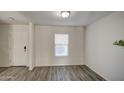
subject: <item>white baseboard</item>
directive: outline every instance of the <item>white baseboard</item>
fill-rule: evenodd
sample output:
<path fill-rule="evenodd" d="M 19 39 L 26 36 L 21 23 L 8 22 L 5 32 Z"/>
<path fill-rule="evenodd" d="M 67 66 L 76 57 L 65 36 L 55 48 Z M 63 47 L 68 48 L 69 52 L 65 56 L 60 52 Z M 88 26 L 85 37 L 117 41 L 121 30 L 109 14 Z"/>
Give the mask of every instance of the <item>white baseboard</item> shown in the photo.
<path fill-rule="evenodd" d="M 35 65 L 34 67 L 47 66 L 72 66 L 81 65 L 85 65 L 83 64 L 54 64 L 52 65 L 47 64 L 43 65 Z"/>
<path fill-rule="evenodd" d="M 0 64 L 0 67 L 10 67 L 12 65 L 8 64 Z"/>
<path fill-rule="evenodd" d="M 91 67 L 90 66 L 85 64 L 85 65 L 95 72 L 102 77 L 107 81 L 112 81 L 106 77 L 99 72 L 95 70 Z"/>

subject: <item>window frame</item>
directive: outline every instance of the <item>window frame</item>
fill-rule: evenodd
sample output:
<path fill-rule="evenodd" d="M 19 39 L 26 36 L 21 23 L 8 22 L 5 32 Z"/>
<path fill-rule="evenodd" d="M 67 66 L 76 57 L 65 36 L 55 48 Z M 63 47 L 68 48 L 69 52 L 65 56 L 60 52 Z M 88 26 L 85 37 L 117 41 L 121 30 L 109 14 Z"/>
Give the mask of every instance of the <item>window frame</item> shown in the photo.
<path fill-rule="evenodd" d="M 69 54 L 69 35 L 67 34 L 59 34 L 55 33 L 54 38 L 54 56 L 57 57 L 67 57 Z M 58 43 L 60 44 L 57 44 L 56 41 L 56 36 L 58 35 L 62 36 L 60 35 L 67 35 L 67 41 L 66 39 L 67 43 L 63 44 Z M 66 46 L 67 48 L 66 47 L 66 51 L 65 55 L 63 54 L 59 54 L 61 55 L 57 54 L 57 50 L 56 47 L 58 46 Z"/>

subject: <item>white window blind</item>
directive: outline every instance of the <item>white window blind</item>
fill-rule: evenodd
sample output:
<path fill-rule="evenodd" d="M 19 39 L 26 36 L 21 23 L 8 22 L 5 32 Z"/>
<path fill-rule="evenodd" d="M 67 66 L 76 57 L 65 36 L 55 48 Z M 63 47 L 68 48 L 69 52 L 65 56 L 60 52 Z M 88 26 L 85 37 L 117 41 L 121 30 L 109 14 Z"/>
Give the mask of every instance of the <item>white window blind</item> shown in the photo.
<path fill-rule="evenodd" d="M 68 34 L 55 34 L 55 56 L 68 56 L 68 45 L 69 41 L 68 38 Z"/>

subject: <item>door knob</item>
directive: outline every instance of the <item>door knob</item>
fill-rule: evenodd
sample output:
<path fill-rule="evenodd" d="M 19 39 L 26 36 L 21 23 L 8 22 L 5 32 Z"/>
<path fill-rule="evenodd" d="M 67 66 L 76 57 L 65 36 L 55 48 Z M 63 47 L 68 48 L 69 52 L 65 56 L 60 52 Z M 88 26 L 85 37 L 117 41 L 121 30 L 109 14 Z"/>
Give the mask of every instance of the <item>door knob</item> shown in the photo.
<path fill-rule="evenodd" d="M 24 46 L 24 52 L 26 52 L 26 46 Z"/>

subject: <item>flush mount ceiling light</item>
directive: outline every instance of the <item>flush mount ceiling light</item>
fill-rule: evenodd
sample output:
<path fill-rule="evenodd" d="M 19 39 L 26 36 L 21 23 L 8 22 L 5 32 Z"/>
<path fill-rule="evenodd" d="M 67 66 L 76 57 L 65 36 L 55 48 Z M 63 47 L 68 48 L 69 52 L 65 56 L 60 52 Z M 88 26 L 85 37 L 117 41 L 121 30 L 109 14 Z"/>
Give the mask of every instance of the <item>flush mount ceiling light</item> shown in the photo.
<path fill-rule="evenodd" d="M 69 11 L 61 11 L 61 16 L 64 18 L 68 18 L 70 16 L 71 12 Z"/>
<path fill-rule="evenodd" d="M 12 17 L 9 17 L 8 20 L 12 22 L 16 20 Z"/>

